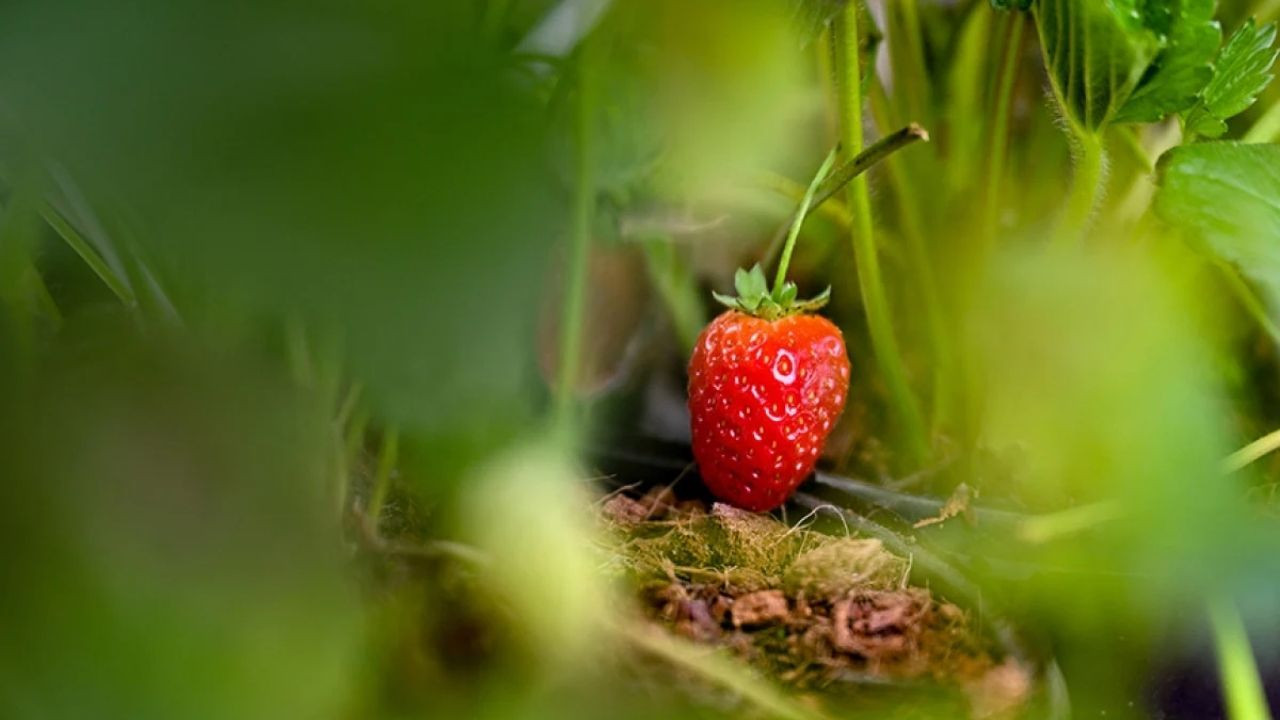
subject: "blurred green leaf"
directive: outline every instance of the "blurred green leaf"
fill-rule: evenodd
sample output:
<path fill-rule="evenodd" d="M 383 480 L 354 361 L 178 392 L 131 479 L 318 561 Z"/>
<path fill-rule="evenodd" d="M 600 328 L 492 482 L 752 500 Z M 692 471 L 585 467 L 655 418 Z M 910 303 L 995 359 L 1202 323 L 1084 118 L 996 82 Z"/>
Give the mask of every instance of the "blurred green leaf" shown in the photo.
<path fill-rule="evenodd" d="M 1185 126 L 1188 133 L 1219 138 L 1226 130 L 1225 121 L 1248 108 L 1272 79 L 1271 68 L 1279 51 L 1271 49 L 1277 33 L 1273 22 L 1259 28 L 1251 17 L 1229 39 L 1219 54 L 1212 80 L 1207 85 L 1199 102 L 1185 114 Z"/>
<path fill-rule="evenodd" d="M 6 618 L 6 641 L 0 647 L 0 716 L 47 718 L 216 718 L 329 717 L 340 715 L 351 694 L 360 618 L 348 582 L 328 480 L 328 413 L 291 389 L 286 373 L 270 370 L 256 354 L 227 353 L 152 331 L 144 337 L 122 316 L 70 322 L 30 382 L 0 376 L 0 449 L 6 481 L 0 485 L 0 543 L 4 544 L 7 581 L 0 608 Z"/>
<path fill-rule="evenodd" d="M 1159 185 L 1154 201 L 1155 212 L 1166 222 L 1187 233 L 1199 249 L 1211 256 L 1230 262 L 1268 291 L 1271 300 L 1280 299 L 1280 232 L 1280 146 L 1229 142 L 1208 142 L 1175 148 L 1162 156 L 1159 165 Z"/>
<path fill-rule="evenodd" d="M 599 557 L 593 553 L 590 498 L 579 483 L 572 464 L 552 444 L 528 444 L 500 453 L 470 476 L 458 508 L 460 533 L 484 555 L 479 572 L 487 588 L 504 601 L 511 614 L 512 628 L 539 674 L 578 673 L 593 663 L 607 647 L 602 625 L 609 609 L 618 607 L 605 578 L 599 571 Z"/>
<path fill-rule="evenodd" d="M 1243 619 L 1233 601 L 1226 597 L 1213 597 L 1209 603 L 1208 612 L 1213 631 L 1215 648 L 1223 693 L 1231 720 L 1271 720 L 1266 694 Z"/>
<path fill-rule="evenodd" d="M 1030 593 L 1038 599 L 1031 609 L 1057 641 L 1058 660 L 1096 702 L 1129 696 L 1150 679 L 1138 658 L 1186 612 L 1200 612 L 1205 587 L 1219 587 L 1249 573 L 1274 552 L 1262 549 L 1261 523 L 1252 523 L 1238 488 L 1220 477 L 1219 462 L 1232 443 L 1230 414 L 1209 341 L 1192 317 L 1205 310 L 1204 288 L 1178 270 L 1177 246 L 1100 244 L 1086 251 L 1056 252 L 1034 249 L 1007 253 L 991 272 L 991 286 L 973 323 L 980 331 L 973 356 L 984 370 L 983 441 L 993 452 L 1014 452 L 1019 460 L 1014 490 L 1031 509 L 1056 512 L 1022 528 L 1044 542 L 1033 544 L 995 539 L 973 551 L 984 560 L 1008 551 L 1030 563 L 1028 576 L 1018 575 L 1014 596 Z"/>
<path fill-rule="evenodd" d="M 480 39 L 473 13 L 466 3 L 216 3 L 148 1 L 112 9 L 84 0 L 9 3 L 0 9 L 0 89 L 10 110 L 0 122 L 6 137 L 57 159 L 91 199 L 142 217 L 140 240 L 185 318 L 197 319 L 236 306 L 256 322 L 292 317 L 340 339 L 346 368 L 364 383 L 374 413 L 414 433 L 453 437 L 455 451 L 437 457 L 451 462 L 466 447 L 486 445 L 529 419 L 535 399 L 526 382 L 541 275 L 566 211 L 547 155 L 546 106 L 505 53 Z"/>
<path fill-rule="evenodd" d="M 1167 4 L 1167 26 L 1154 28 L 1169 40 L 1149 67 L 1132 93 L 1116 113 L 1113 122 L 1157 122 L 1172 113 L 1182 111 L 1192 106 L 1213 76 L 1212 61 L 1221 39 L 1219 24 L 1213 20 L 1214 0 L 1180 0 Z M 1154 7 L 1161 3 L 1148 3 Z"/>
<path fill-rule="evenodd" d="M 686 201 L 715 195 L 728 183 L 739 182 L 745 174 L 770 165 L 799 143 L 787 123 L 801 98 L 796 91 L 802 85 L 800 41 L 787 4 L 765 0 L 708 0 L 696 4 L 671 0 L 617 0 L 597 29 L 601 61 L 602 110 L 631 124 L 630 137 L 615 126 L 611 136 L 624 139 L 621 148 L 636 147 L 631 159 L 649 164 L 649 190 Z M 626 163 L 621 163 L 604 180 L 611 180 Z M 649 151 L 658 145 L 660 157 Z"/>

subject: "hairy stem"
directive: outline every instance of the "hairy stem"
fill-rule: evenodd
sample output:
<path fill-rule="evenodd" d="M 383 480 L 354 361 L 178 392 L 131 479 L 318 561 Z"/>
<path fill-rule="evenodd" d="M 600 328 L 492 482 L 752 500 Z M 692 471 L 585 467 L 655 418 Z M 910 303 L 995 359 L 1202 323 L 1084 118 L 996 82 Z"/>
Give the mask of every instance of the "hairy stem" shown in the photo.
<path fill-rule="evenodd" d="M 851 240 L 857 264 L 858 279 L 874 352 L 886 380 L 894 413 L 904 438 L 908 457 L 915 464 L 923 463 L 928 455 L 923 425 L 917 404 L 908 383 L 905 368 L 894 331 L 880 270 L 872 229 L 870 199 L 865 174 L 851 180 L 847 190 L 849 208 L 855 219 Z M 832 37 L 840 62 L 840 112 L 842 141 L 846 155 L 854 158 L 863 148 L 861 71 L 858 62 L 858 3 L 848 3 L 837 16 Z"/>
<path fill-rule="evenodd" d="M 1106 178 L 1107 159 L 1102 137 L 1086 131 L 1080 131 L 1075 134 L 1076 144 L 1076 165 L 1059 235 L 1063 241 L 1079 241 L 1088 229 L 1096 208 L 1102 197 Z"/>

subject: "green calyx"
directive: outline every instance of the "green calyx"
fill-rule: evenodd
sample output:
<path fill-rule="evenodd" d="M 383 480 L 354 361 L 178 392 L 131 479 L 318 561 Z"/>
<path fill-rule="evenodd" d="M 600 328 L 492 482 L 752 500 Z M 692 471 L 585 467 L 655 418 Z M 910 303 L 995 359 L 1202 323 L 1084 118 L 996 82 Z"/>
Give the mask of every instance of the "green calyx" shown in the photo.
<path fill-rule="evenodd" d="M 713 292 L 714 299 L 728 307 L 767 320 L 775 320 L 789 315 L 816 311 L 828 302 L 830 295 L 829 287 L 813 299 L 797 300 L 798 291 L 795 284 L 789 281 L 778 285 L 770 292 L 764 273 L 758 263 L 749 271 L 739 268 L 735 274 L 736 297 Z"/>

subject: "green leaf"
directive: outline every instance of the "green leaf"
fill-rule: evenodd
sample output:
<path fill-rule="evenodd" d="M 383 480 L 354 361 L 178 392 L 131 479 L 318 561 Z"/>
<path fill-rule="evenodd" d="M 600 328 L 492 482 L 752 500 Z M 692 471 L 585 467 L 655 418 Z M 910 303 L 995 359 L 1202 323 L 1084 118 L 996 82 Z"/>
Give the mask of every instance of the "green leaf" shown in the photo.
<path fill-rule="evenodd" d="M 1085 131 L 1096 132 L 1109 121 L 1126 101 L 1161 48 L 1162 39 L 1155 29 L 1170 26 L 1168 2 L 1140 2 L 1136 0 L 1037 0 L 1033 5 L 1043 53 L 1055 94 L 1072 123 Z"/>
<path fill-rule="evenodd" d="M 748 273 L 748 294 L 755 297 L 763 297 L 768 295 L 768 284 L 762 268 L 757 262 Z"/>
<path fill-rule="evenodd" d="M 750 283 L 748 272 L 742 268 L 738 268 L 735 272 L 734 284 L 735 290 L 740 297 L 748 295 Z"/>
<path fill-rule="evenodd" d="M 1233 264 L 1267 291 L 1273 301 L 1280 300 L 1280 201 L 1280 145 L 1247 144 L 1234 142 L 1207 142 L 1175 148 L 1162 156 L 1159 169 L 1159 184 L 1154 203 L 1155 212 L 1164 221 L 1186 233 L 1197 248 L 1210 256 Z"/>
<path fill-rule="evenodd" d="M 1168 38 L 1167 43 L 1144 73 L 1133 92 L 1117 112 L 1111 122 L 1156 122 L 1173 113 L 1184 111 L 1196 104 L 1202 91 L 1213 77 L 1212 61 L 1221 40 L 1221 31 L 1217 22 L 1213 20 L 1214 0 L 1181 0 L 1177 2 L 1148 4 L 1148 25 L 1159 34 Z"/>
<path fill-rule="evenodd" d="M 1188 133 L 1214 137 L 1220 136 L 1226 129 L 1225 121 L 1251 106 L 1258 95 L 1270 82 L 1273 76 L 1270 70 L 1278 52 L 1271 48 L 1277 34 L 1273 22 L 1259 28 L 1251 17 L 1232 35 L 1219 54 L 1213 77 L 1204 90 L 1201 99 L 1185 116 L 1185 128 Z"/>
<path fill-rule="evenodd" d="M 791 310 L 797 312 L 815 312 L 825 306 L 829 301 L 831 293 L 831 289 L 829 285 L 818 295 L 811 299 L 797 302 L 793 304 Z"/>
<path fill-rule="evenodd" d="M 811 42 L 818 37 L 845 4 L 846 0 L 792 0 L 792 6 L 797 30 L 806 42 Z"/>
<path fill-rule="evenodd" d="M 716 301 L 729 308 L 736 309 L 740 307 L 738 298 L 720 293 L 712 290 L 712 296 Z"/>

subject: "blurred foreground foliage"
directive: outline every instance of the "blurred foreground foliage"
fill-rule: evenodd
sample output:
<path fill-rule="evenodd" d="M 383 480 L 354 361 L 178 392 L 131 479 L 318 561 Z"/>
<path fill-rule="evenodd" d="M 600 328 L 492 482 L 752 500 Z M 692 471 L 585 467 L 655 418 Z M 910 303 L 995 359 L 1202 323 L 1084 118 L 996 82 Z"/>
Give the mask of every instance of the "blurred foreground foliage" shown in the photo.
<path fill-rule="evenodd" d="M 592 459 L 574 455 L 638 437 L 684 443 L 683 356 L 736 266 L 771 261 L 808 177 L 860 109 L 869 141 L 919 121 L 932 139 L 892 156 L 868 174 L 872 237 L 860 236 L 858 209 L 837 196 L 812 213 L 791 268 L 803 292 L 834 286 L 831 313 L 845 331 L 855 370 L 849 410 L 827 449 L 826 466 L 927 504 L 971 487 L 978 503 L 919 529 L 880 506 L 859 517 L 828 494 L 832 532 L 867 532 L 907 559 L 913 583 L 935 583 L 997 631 L 1013 623 L 1041 666 L 1038 708 L 1065 682 L 1078 711 L 1141 717 L 1168 659 L 1206 656 L 1205 600 L 1233 599 L 1259 638 L 1276 636 L 1276 460 L 1223 470 L 1229 451 L 1280 425 L 1274 243 L 1277 226 L 1277 90 L 1268 87 L 1276 3 L 1149 2 L 1127 19 L 1112 2 L 953 2 L 492 0 L 471 2 L 249 2 L 34 0 L 0 7 L 0 533 L 8 579 L 1 597 L 0 714 L 9 717 L 599 717 L 703 716 L 712 712 L 821 717 L 813 696 L 799 702 L 724 658 L 646 631 L 593 547 Z M 850 238 L 883 260 L 885 299 L 910 395 L 926 416 L 916 439 L 886 386 L 886 359 L 868 331 L 867 287 Z M 684 460 L 643 457 L 667 485 Z M 1099 28 L 1093 44 L 1078 45 L 1058 28 Z M 832 30 L 853 23 L 857 48 L 840 47 Z M 864 90 L 840 108 L 851 76 Z"/>

